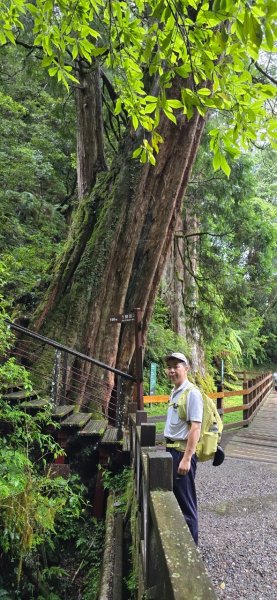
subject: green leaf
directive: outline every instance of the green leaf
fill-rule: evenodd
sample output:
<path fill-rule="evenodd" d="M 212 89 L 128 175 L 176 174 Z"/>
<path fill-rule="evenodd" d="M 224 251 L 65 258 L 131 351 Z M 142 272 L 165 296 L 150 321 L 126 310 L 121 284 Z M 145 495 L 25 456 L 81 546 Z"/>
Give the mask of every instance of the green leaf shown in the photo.
<path fill-rule="evenodd" d="M 153 11 L 152 13 L 152 17 L 158 19 L 160 18 L 163 12 L 165 7 L 164 2 L 165 1 L 161 0 L 156 6 Z"/>
<path fill-rule="evenodd" d="M 74 45 L 72 49 L 72 57 L 74 61 L 78 55 L 79 50 L 78 47 L 77 43 L 75 44 Z"/>
<path fill-rule="evenodd" d="M 138 128 L 139 122 L 137 116 L 134 114 L 132 114 L 132 123 L 135 130 Z"/>
<path fill-rule="evenodd" d="M 147 95 L 145 98 L 145 102 L 156 103 L 157 103 L 158 99 L 156 96 Z"/>
<path fill-rule="evenodd" d="M 171 41 L 173 33 L 171 29 L 170 31 L 163 41 L 161 43 L 161 47 L 164 52 L 169 45 Z"/>
<path fill-rule="evenodd" d="M 42 67 L 47 67 L 51 65 L 54 61 L 54 55 L 49 55 L 51 56 L 45 56 L 42 61 L 41 64 Z"/>
<path fill-rule="evenodd" d="M 58 72 L 59 71 L 60 73 L 59 69 L 60 68 L 56 66 L 54 67 L 53 67 L 48 70 L 49 74 L 51 77 L 55 76 Z"/>
<path fill-rule="evenodd" d="M 156 108 L 157 104 L 156 103 L 154 104 L 149 104 L 145 107 L 144 112 L 145 114 L 149 114 L 154 112 Z"/>
<path fill-rule="evenodd" d="M 141 155 L 141 161 L 144 165 L 146 163 L 147 159 L 146 151 L 147 150 L 143 149 Z"/>
<path fill-rule="evenodd" d="M 274 38 L 270 25 L 266 21 L 265 26 L 265 36 L 267 44 L 269 49 L 272 50 L 274 46 Z"/>
<path fill-rule="evenodd" d="M 26 7 L 32 15 L 36 16 L 38 13 L 38 9 L 35 5 L 28 3 L 27 2 Z"/>
<path fill-rule="evenodd" d="M 133 152 L 132 156 L 133 158 L 137 158 L 142 152 L 142 148 L 140 147 L 138 148 Z"/>
<path fill-rule="evenodd" d="M 15 38 L 13 33 L 9 29 L 5 29 L 5 34 L 7 38 L 11 43 L 15 44 Z"/>
<path fill-rule="evenodd" d="M 183 65 L 183 66 L 175 68 L 175 72 L 179 75 L 184 78 L 187 78 L 190 72 L 191 72 L 191 68 L 187 65 Z"/>
<path fill-rule="evenodd" d="M 214 171 L 216 171 L 220 168 L 221 164 L 221 155 L 219 151 L 220 150 L 217 150 L 214 155 L 213 160 L 213 165 Z"/>
<path fill-rule="evenodd" d="M 213 11 L 216 12 L 220 10 L 221 6 L 221 0 L 214 0 L 213 5 Z"/>
<path fill-rule="evenodd" d="M 256 47 L 259 48 L 261 44 L 263 36 L 262 31 L 261 25 L 260 24 L 252 13 L 250 13 L 249 18 L 249 35 L 251 40 Z"/>
<path fill-rule="evenodd" d="M 151 153 L 149 153 L 148 156 L 150 163 L 154 166 L 156 164 L 156 160 L 153 154 Z"/>
<path fill-rule="evenodd" d="M 211 93 L 211 91 L 207 88 L 201 88 L 196 92 L 201 96 L 209 96 Z"/>
<path fill-rule="evenodd" d="M 102 47 L 95 47 L 91 48 L 90 53 L 91 55 L 96 57 L 99 56 L 103 55 L 106 51 L 107 53 L 108 47 L 106 46 Z"/>
<path fill-rule="evenodd" d="M 235 29 L 238 37 L 243 43 L 246 43 L 247 41 L 247 35 L 244 26 L 245 25 L 238 20 L 237 19 L 235 23 L 232 27 L 232 32 L 234 28 Z"/>
<path fill-rule="evenodd" d="M 171 99 L 173 100 L 168 100 L 167 103 L 170 107 L 178 109 L 178 108 L 182 108 L 183 106 L 182 102 L 176 99 Z"/>
<path fill-rule="evenodd" d="M 4 31 L 0 31 L 0 45 L 2 45 L 6 43 L 6 37 L 3 32 Z"/>
<path fill-rule="evenodd" d="M 175 115 L 165 108 L 163 110 L 168 119 L 172 121 L 173 123 L 177 124 L 177 121 Z"/>
<path fill-rule="evenodd" d="M 121 112 L 122 108 L 122 103 L 120 98 L 118 98 L 116 102 L 115 108 L 114 110 L 114 114 L 117 115 Z"/>
<path fill-rule="evenodd" d="M 220 158 L 220 166 L 221 168 L 227 176 L 229 179 L 230 172 L 231 174 L 231 169 L 228 163 L 227 162 L 226 158 L 221 153 Z"/>

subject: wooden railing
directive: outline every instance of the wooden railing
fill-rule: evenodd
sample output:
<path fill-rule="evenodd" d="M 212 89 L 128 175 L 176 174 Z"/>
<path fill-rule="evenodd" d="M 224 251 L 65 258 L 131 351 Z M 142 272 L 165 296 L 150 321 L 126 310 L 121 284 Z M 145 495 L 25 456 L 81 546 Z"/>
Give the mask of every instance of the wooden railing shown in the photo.
<path fill-rule="evenodd" d="M 272 373 L 264 373 L 256 375 L 249 379 L 244 378 L 243 384 L 243 388 L 235 390 L 229 391 L 208 392 L 208 395 L 212 398 L 217 400 L 217 407 L 221 415 L 233 412 L 238 412 L 243 411 L 243 419 L 232 423 L 228 423 L 224 424 L 224 429 L 229 429 L 240 426 L 247 426 L 251 421 L 255 415 L 261 404 L 272 388 Z M 153 396 L 144 396 L 144 404 L 153 403 L 164 403 L 168 401 L 169 395 Z M 243 404 L 238 406 L 224 407 L 224 398 L 230 398 L 237 396 L 243 396 Z"/>
<path fill-rule="evenodd" d="M 213 586 L 205 570 L 204 565 L 173 493 L 172 458 L 170 454 L 155 447 L 155 425 L 147 423 L 147 412 L 138 410 L 135 415 L 130 415 L 130 425 L 131 459 L 135 474 L 136 497 L 137 503 L 137 534 L 139 539 L 137 560 L 139 577 L 138 592 L 137 599 L 182 600 L 196 598 L 200 600 L 215 600 L 216 596 Z"/>

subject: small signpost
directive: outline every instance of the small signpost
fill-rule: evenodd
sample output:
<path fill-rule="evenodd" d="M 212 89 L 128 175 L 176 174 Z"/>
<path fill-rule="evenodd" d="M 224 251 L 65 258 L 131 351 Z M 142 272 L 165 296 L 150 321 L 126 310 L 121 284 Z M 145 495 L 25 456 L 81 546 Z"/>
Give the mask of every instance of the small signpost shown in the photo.
<path fill-rule="evenodd" d="M 157 363 L 153 362 L 150 363 L 150 368 L 149 387 L 149 395 L 155 395 L 156 391 L 156 387 L 157 367 Z"/>
<path fill-rule="evenodd" d="M 142 333 L 142 312 L 140 308 L 135 308 L 129 312 L 110 316 L 110 323 L 119 323 L 134 322 L 135 328 L 135 358 L 136 376 L 137 398 L 137 404 L 138 410 L 143 410 L 144 406 L 143 395 L 143 356 Z"/>
<path fill-rule="evenodd" d="M 109 318 L 111 319 L 109 319 L 111 323 L 121 323 L 133 321 L 135 320 L 135 314 L 131 312 L 132 313 L 114 315 Z"/>

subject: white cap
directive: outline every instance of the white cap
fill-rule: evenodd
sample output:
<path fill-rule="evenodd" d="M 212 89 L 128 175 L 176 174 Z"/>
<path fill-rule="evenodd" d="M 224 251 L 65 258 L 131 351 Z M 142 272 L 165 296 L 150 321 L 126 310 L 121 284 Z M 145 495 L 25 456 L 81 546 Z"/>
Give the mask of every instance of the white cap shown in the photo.
<path fill-rule="evenodd" d="M 189 361 L 188 360 L 184 354 L 180 352 L 174 352 L 169 355 L 166 356 L 165 359 L 167 361 L 171 359 L 175 359 L 185 363 L 187 365 L 189 365 Z"/>

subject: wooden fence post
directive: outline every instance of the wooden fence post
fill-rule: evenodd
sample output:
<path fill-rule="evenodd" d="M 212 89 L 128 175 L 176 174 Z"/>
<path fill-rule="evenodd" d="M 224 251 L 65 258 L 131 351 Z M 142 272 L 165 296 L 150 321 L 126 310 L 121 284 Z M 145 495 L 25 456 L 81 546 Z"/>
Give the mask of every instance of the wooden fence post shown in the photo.
<path fill-rule="evenodd" d="M 250 380 L 247 380 L 244 375 L 243 388 L 244 390 L 249 388 Z M 243 421 L 244 421 L 248 420 L 249 412 L 248 407 L 247 409 L 243 410 Z M 248 404 L 249 402 L 249 394 L 244 394 L 243 397 L 243 404 Z M 245 422 L 244 427 L 248 426 L 248 423 L 246 423 Z"/>
<path fill-rule="evenodd" d="M 137 410 L 136 413 L 136 425 L 141 425 L 142 423 L 146 423 L 147 421 L 148 416 L 146 411 L 142 410 Z"/>
<path fill-rule="evenodd" d="M 257 387 L 255 390 L 254 394 L 255 400 L 251 409 L 251 413 L 250 414 L 254 413 L 256 409 L 259 405 L 261 401 L 260 395 L 261 387 L 260 380 L 261 382 L 261 375 L 257 375 L 257 376 L 254 381 L 254 383 Z"/>
<path fill-rule="evenodd" d="M 142 448 L 143 447 L 155 446 L 156 440 L 156 425 L 152 423 L 142 423 L 141 426 L 141 438 L 140 442 Z"/>
<path fill-rule="evenodd" d="M 220 415 L 222 420 L 223 420 L 224 410 L 224 400 L 222 397 L 218 397 L 216 400 L 217 404 L 217 408 L 218 412 Z M 220 392 L 224 392 L 224 385 L 222 382 L 218 382 L 217 387 L 217 391 Z"/>
<path fill-rule="evenodd" d="M 249 393 L 249 403 L 251 404 L 254 399 L 256 394 L 256 390 L 254 390 Z M 256 380 L 254 377 L 253 379 L 249 380 L 249 386 L 250 388 L 255 386 Z M 253 411 L 253 404 L 248 410 L 248 419 L 251 420 L 251 415 Z"/>
<path fill-rule="evenodd" d="M 173 480 L 172 459 L 171 454 L 167 452 L 163 451 L 157 451 L 154 453 L 148 454 L 148 464 L 149 486 L 149 491 L 158 490 L 173 491 Z"/>

